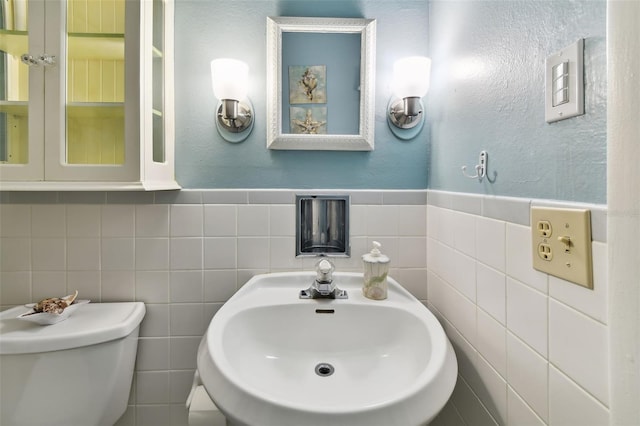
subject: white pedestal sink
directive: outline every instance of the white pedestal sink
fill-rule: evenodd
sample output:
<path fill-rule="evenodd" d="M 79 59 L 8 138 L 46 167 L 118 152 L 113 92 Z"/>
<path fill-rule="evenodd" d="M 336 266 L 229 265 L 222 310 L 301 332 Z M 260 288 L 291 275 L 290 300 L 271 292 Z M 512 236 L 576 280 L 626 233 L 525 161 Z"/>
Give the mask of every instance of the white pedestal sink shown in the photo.
<path fill-rule="evenodd" d="M 308 288 L 315 278 L 314 272 L 296 272 L 256 275 L 228 301 L 213 318 L 198 349 L 197 366 L 207 392 L 232 425 L 267 426 L 312 426 L 316 425 L 347 426 L 413 426 L 427 424 L 443 407 L 452 393 L 457 378 L 457 364 L 453 349 L 441 326 L 431 312 L 390 277 L 388 299 L 371 301 L 362 295 L 362 273 L 334 273 L 334 280 L 339 288 L 348 292 L 348 299 L 298 299 L 299 291 Z"/>

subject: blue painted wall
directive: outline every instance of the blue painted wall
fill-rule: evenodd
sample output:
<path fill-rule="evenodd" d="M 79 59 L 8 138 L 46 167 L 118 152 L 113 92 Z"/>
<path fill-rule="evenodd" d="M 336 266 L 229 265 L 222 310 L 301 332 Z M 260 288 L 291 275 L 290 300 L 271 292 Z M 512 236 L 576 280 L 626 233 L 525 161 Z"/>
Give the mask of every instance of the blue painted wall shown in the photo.
<path fill-rule="evenodd" d="M 184 188 L 324 188 L 439 189 L 452 191 L 599 203 L 606 203 L 606 59 L 605 42 L 606 0 L 571 1 L 567 0 L 478 1 L 294 0 L 286 1 L 176 0 L 176 176 Z M 265 16 L 334 16 L 376 18 L 377 24 L 376 115 L 376 144 L 374 152 L 333 152 L 275 151 L 265 149 L 266 118 L 265 79 L 266 55 Z M 216 102 L 211 94 L 209 60 L 226 55 L 247 61 L 251 68 L 251 96 L 258 120 L 250 138 L 239 145 L 228 144 L 215 131 L 213 116 Z M 397 140 L 386 126 L 385 109 L 390 96 L 389 83 L 393 61 L 414 54 L 431 55 L 433 62 L 431 89 L 426 99 L 428 123 L 415 140 L 404 142 Z M 580 38 L 585 38 L 585 115 L 547 125 L 544 119 L 544 62 L 546 57 Z M 498 173 L 494 184 L 463 178 L 460 167 L 465 164 L 472 170 L 482 149 L 490 153 L 489 169 Z"/>
<path fill-rule="evenodd" d="M 376 0 L 348 0 L 326 1 L 321 0 L 259 1 L 213 0 L 176 0 L 175 34 L 176 50 L 175 82 L 176 98 L 176 178 L 184 188 L 336 188 L 423 189 L 427 187 L 428 129 L 424 129 L 415 140 L 401 141 L 394 137 L 388 128 L 384 111 L 391 95 L 389 84 L 393 62 L 403 56 L 428 54 L 428 5 L 426 0 L 396 2 Z M 375 150 L 371 152 L 277 151 L 266 149 L 266 16 L 311 16 L 373 18 L 377 20 L 377 41 Z M 219 57 L 232 57 L 246 61 L 251 69 L 251 86 L 249 94 L 256 112 L 256 125 L 248 139 L 238 145 L 225 142 L 216 132 L 213 119 L 216 102 L 211 91 L 210 60 Z"/>
<path fill-rule="evenodd" d="M 431 89 L 427 98 L 431 137 L 429 188 L 464 192 L 600 203 L 606 203 L 606 55 L 605 44 L 606 2 L 602 0 L 572 1 L 431 1 L 429 9 L 430 51 L 433 61 Z M 579 39 L 585 38 L 585 115 L 547 125 L 544 116 L 544 66 L 546 57 Z M 496 183 L 492 184 L 463 177 L 460 168 L 467 164 L 472 171 L 482 149 L 489 151 L 489 172 L 497 171 Z"/>

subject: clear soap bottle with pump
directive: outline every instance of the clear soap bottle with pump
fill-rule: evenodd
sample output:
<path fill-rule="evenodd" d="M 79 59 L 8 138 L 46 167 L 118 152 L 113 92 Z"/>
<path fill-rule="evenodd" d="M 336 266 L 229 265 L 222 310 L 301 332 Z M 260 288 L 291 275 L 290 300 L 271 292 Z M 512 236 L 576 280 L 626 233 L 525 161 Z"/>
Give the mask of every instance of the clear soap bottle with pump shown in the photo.
<path fill-rule="evenodd" d="M 363 293 L 365 297 L 376 300 L 382 300 L 387 298 L 387 292 L 388 286 L 387 281 L 387 277 L 389 269 L 390 259 L 380 251 L 381 244 L 377 241 L 373 241 L 373 247 L 370 252 L 362 256 L 363 261 L 364 273 Z"/>

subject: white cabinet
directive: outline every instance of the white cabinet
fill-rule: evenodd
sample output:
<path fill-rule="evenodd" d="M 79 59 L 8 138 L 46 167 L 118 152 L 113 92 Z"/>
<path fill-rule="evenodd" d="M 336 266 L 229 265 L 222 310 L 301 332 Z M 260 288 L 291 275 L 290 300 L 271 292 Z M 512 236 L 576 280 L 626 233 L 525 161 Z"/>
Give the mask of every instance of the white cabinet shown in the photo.
<path fill-rule="evenodd" d="M 0 5 L 0 190 L 150 190 L 179 188 L 174 177 L 173 60 L 173 0 L 1 0 Z"/>

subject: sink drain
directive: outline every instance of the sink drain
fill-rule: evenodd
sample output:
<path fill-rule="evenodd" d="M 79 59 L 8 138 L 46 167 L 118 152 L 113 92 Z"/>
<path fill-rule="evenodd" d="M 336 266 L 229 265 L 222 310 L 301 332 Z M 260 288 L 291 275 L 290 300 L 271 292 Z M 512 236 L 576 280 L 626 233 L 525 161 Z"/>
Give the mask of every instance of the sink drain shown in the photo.
<path fill-rule="evenodd" d="M 315 366 L 315 373 L 320 376 L 322 377 L 326 377 L 331 376 L 334 372 L 334 368 L 331 364 L 325 363 L 321 363 Z"/>

